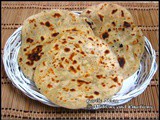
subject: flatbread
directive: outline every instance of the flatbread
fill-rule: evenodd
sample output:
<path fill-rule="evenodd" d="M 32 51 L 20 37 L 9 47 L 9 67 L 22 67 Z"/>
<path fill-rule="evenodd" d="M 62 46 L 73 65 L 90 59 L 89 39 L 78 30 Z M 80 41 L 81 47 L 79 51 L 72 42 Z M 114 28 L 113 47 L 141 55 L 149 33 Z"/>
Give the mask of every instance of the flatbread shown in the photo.
<path fill-rule="evenodd" d="M 93 34 L 92 30 L 86 22 L 87 18 L 80 18 L 72 12 L 71 12 L 64 10 L 47 10 L 49 11 L 44 11 L 30 17 L 26 20 L 24 21 L 22 31 L 22 45 L 19 52 L 18 59 L 19 64 L 25 76 L 32 80 L 33 79 L 34 71 L 40 59 L 44 56 L 46 50 L 47 51 L 48 51 L 50 44 L 60 38 L 63 34 L 67 34 L 71 32 L 75 32 L 79 30 L 84 33 Z"/>
<path fill-rule="evenodd" d="M 121 69 L 118 71 L 126 78 L 130 76 L 135 72 L 138 70 L 140 63 L 141 58 L 144 51 L 144 37 L 141 31 L 134 23 L 133 17 L 127 9 L 121 6 L 114 4 L 110 4 L 105 3 L 89 7 L 82 12 L 80 16 L 87 17 L 91 19 L 95 25 L 96 26 L 93 30 L 95 35 L 100 37 L 100 38 L 106 42 L 117 57 L 117 60 Z"/>
<path fill-rule="evenodd" d="M 120 90 L 124 78 L 117 74 L 119 67 L 116 56 L 112 52 L 107 45 L 104 45 L 103 41 L 97 37 L 85 34 L 74 33 L 76 34 L 66 34 L 60 38 L 46 54 L 48 54 L 51 56 L 48 58 L 42 59 L 39 64 L 36 68 L 34 75 L 34 80 L 37 86 L 41 92 L 43 94 L 50 100 L 54 103 L 60 106 L 68 108 L 73 109 L 83 108 L 87 106 L 87 99 L 94 99 L 99 98 L 103 100 L 112 96 Z"/>
<path fill-rule="evenodd" d="M 129 11 L 119 5 L 103 3 L 99 5 L 90 7 L 83 11 L 80 17 L 71 12 L 64 10 L 53 10 L 45 11 L 30 17 L 24 22 L 22 30 L 22 44 L 18 58 L 19 64 L 24 74 L 29 78 L 34 81 L 41 93 L 54 103 L 65 108 L 76 109 L 87 107 L 87 100 L 99 99 L 104 100 L 111 97 L 117 93 L 121 88 L 124 80 L 135 72 L 139 67 L 141 58 L 144 51 L 144 39 L 141 31 L 134 23 L 132 16 Z"/>

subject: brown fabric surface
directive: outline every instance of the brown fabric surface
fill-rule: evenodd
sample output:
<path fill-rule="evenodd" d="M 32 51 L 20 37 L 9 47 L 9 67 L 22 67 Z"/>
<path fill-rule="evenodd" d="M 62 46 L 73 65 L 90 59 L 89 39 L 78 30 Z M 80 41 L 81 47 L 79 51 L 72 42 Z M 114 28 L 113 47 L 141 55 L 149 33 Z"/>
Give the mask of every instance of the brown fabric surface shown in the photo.
<path fill-rule="evenodd" d="M 5 120 L 14 119 L 57 119 L 117 119 L 133 119 L 138 118 L 138 119 L 142 118 L 155 119 L 159 118 L 158 109 L 159 104 L 158 100 L 159 92 L 158 90 L 159 86 L 158 82 L 159 80 L 159 75 L 158 70 L 152 79 L 151 84 L 147 88 L 144 93 L 133 99 L 125 105 L 121 105 L 122 108 L 105 108 L 97 110 L 70 110 L 62 108 L 58 108 L 50 107 L 39 102 L 31 99 L 26 96 L 19 90 L 14 87 L 13 86 L 8 78 L 5 73 L 3 66 L 3 62 L 1 60 L 1 74 L 2 74 L 1 78 L 2 96 L 1 94 L 2 103 L 1 112 L 2 110 L 1 118 Z M 1 44 L 2 42 L 1 51 L 1 55 L 3 55 L 3 48 L 9 36 L 20 26 L 21 26 L 23 21 L 30 16 L 39 12 L 46 9 L 66 9 L 74 11 L 80 11 L 84 9 L 88 6 L 97 4 L 102 2 L 2 2 L 1 12 L 2 14 L 2 21 L 1 25 L 2 31 L 2 35 Z M 157 64 L 159 60 L 159 46 L 158 42 L 159 38 L 158 39 L 159 26 L 158 22 L 159 18 L 158 13 L 159 8 L 158 3 L 152 2 L 146 2 L 148 3 L 140 2 L 113 2 L 125 7 L 129 9 L 133 16 L 137 25 L 141 28 L 143 33 L 150 41 L 153 47 L 156 51 L 157 57 Z M 151 108 L 128 108 L 132 106 L 138 107 L 140 105 L 147 107 L 153 107 Z"/>

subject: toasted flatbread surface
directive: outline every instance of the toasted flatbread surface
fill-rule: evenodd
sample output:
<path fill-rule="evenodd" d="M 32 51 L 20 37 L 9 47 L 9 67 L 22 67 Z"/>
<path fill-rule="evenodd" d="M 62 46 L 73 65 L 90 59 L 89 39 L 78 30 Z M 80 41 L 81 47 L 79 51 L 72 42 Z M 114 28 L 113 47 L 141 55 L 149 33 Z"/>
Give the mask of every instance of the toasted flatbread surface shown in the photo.
<path fill-rule="evenodd" d="M 121 69 L 119 72 L 126 78 L 130 76 L 135 72 L 138 70 L 140 63 L 141 58 L 144 51 L 144 37 L 141 31 L 134 23 L 133 18 L 129 11 L 125 8 L 116 4 L 110 4 L 105 3 L 89 7 L 81 13 L 80 17 L 81 16 L 90 18 L 96 26 L 93 30 L 94 34 L 99 37 L 107 43 L 117 57 L 117 60 Z"/>
<path fill-rule="evenodd" d="M 93 34 L 92 30 L 86 22 L 87 18 L 79 18 L 78 16 L 71 12 L 64 10 L 50 10 L 48 11 L 44 11 L 30 17 L 26 20 L 24 21 L 22 31 L 22 45 L 19 52 L 18 59 L 19 64 L 23 72 L 26 76 L 27 77 L 32 80 L 33 78 L 34 72 L 37 65 L 39 61 L 44 55 L 46 51 L 50 49 L 50 47 L 48 47 L 63 35 L 63 34 L 67 34 L 73 31 L 81 30 L 81 32 L 86 32 L 89 34 Z"/>
<path fill-rule="evenodd" d="M 57 105 L 72 109 L 85 108 L 87 105 L 87 99 L 94 99 L 99 98 L 103 100 L 112 96 L 119 91 L 122 85 L 123 79 L 117 72 L 120 68 L 118 63 L 117 58 L 108 47 L 108 46 L 104 44 L 102 40 L 97 37 L 86 34 L 75 33 L 75 34 L 64 35 L 55 43 L 51 49 L 47 52 L 51 57 L 44 59 L 42 59 L 40 63 L 36 68 L 34 76 L 34 80 L 37 86 L 44 95 L 54 103 L 58 104 Z"/>

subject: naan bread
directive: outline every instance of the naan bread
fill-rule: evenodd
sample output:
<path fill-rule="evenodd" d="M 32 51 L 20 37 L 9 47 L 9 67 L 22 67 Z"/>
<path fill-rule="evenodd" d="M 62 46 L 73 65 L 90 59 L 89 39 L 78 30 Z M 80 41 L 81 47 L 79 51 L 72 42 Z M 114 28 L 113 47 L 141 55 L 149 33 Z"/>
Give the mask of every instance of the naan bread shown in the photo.
<path fill-rule="evenodd" d="M 100 38 L 106 42 L 117 57 L 117 61 L 118 61 L 121 68 L 118 72 L 120 73 L 126 78 L 130 76 L 136 71 L 138 70 L 140 63 L 141 58 L 144 51 L 144 37 L 141 31 L 134 23 L 132 16 L 129 11 L 125 8 L 121 6 L 114 4 L 110 4 L 104 3 L 96 6 L 92 6 L 83 11 L 80 16 L 87 17 L 91 19 L 95 25 L 96 26 L 93 30 L 95 35 L 100 37 Z"/>
<path fill-rule="evenodd" d="M 139 67 L 141 58 L 144 51 L 144 39 L 141 30 L 135 25 L 131 13 L 124 8 L 115 4 L 108 4 L 104 3 L 96 6 L 92 6 L 83 11 L 80 17 L 71 12 L 64 10 L 54 10 L 44 11 L 28 18 L 24 23 L 22 30 L 22 44 L 18 58 L 19 64 L 24 74 L 29 78 L 34 81 L 41 93 L 54 103 L 60 106 L 72 109 L 84 108 L 87 107 L 87 100 L 92 100 L 98 98 L 102 100 L 102 101 L 115 95 L 121 88 L 124 80 L 135 72 Z"/>
<path fill-rule="evenodd" d="M 117 72 L 119 68 L 120 68 L 116 57 L 109 48 L 108 45 L 105 45 L 102 40 L 97 37 L 91 35 L 78 33 L 73 33 L 71 34 L 66 34 L 59 39 L 47 53 L 50 57 L 45 58 L 40 61 L 39 65 L 37 65 L 34 75 L 34 80 L 37 86 L 41 92 L 43 94 L 50 100 L 54 103 L 60 106 L 68 108 L 73 109 L 83 108 L 87 106 L 87 99 L 94 99 L 99 98 L 103 100 L 112 96 L 119 91 L 122 85 L 123 79 Z"/>
<path fill-rule="evenodd" d="M 28 78 L 32 80 L 33 79 L 34 71 L 40 59 L 44 56 L 46 50 L 47 52 L 50 48 L 49 46 L 62 36 L 64 33 L 69 33 L 73 31 L 77 31 L 80 30 L 85 33 L 85 32 L 89 34 L 93 34 L 92 30 L 86 22 L 86 20 L 89 21 L 89 19 L 83 17 L 81 18 L 73 13 L 65 10 L 51 10 L 47 11 L 44 11 L 30 17 L 26 20 L 24 21 L 22 31 L 22 45 L 19 52 L 18 61 L 21 68 L 23 72 Z"/>

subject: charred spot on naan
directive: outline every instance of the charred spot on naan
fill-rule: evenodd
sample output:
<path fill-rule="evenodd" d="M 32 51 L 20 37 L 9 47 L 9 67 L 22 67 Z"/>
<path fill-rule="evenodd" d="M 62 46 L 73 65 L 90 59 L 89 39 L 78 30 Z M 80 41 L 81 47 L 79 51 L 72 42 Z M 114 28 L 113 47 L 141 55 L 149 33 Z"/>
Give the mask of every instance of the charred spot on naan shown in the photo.
<path fill-rule="evenodd" d="M 35 67 L 31 69 L 35 70 L 37 68 Z"/>
<path fill-rule="evenodd" d="M 51 33 L 53 34 L 50 36 L 55 37 L 60 34 L 58 33 L 60 32 L 55 32 L 57 33 Z"/>
<path fill-rule="evenodd" d="M 89 25 L 92 30 L 94 29 L 93 26 L 94 25 L 93 22 L 86 21 L 88 20 L 86 19 L 85 18 L 85 22 Z"/>
<path fill-rule="evenodd" d="M 137 44 L 138 42 L 139 44 L 139 40 L 137 39 L 133 41 L 132 44 L 133 45 Z"/>
<path fill-rule="evenodd" d="M 117 11 L 117 9 L 113 9 L 115 10 L 112 10 L 112 14 L 116 13 Z"/>
<path fill-rule="evenodd" d="M 53 69 L 51 67 L 49 70 L 49 73 L 55 74 Z M 43 62 L 44 64 L 45 64 L 45 62 Z M 44 66 L 45 66 L 45 65 L 44 65 Z"/>
<path fill-rule="evenodd" d="M 103 20 L 104 16 L 100 14 L 98 14 L 99 17 L 102 22 L 103 22 Z"/>
<path fill-rule="evenodd" d="M 83 41 L 79 41 L 77 42 L 81 44 L 82 42 Z"/>
<path fill-rule="evenodd" d="M 48 88 L 52 88 L 53 86 L 50 84 L 47 85 Z"/>
<path fill-rule="evenodd" d="M 34 23 L 34 27 L 37 27 L 36 23 L 35 25 Z"/>
<path fill-rule="evenodd" d="M 123 44 L 120 44 L 119 47 L 122 48 L 123 46 Z"/>
<path fill-rule="evenodd" d="M 109 32 L 112 30 L 109 28 L 108 31 Z"/>
<path fill-rule="evenodd" d="M 61 88 L 65 91 L 68 92 L 69 90 L 70 89 L 63 87 L 65 88 Z"/>
<path fill-rule="evenodd" d="M 92 82 L 87 82 L 83 80 L 79 79 L 77 81 L 79 87 L 85 84 L 86 84 L 86 85 L 91 83 Z"/>
<path fill-rule="evenodd" d="M 101 75 L 97 75 L 95 76 L 99 79 L 106 78 L 105 76 Z"/>
<path fill-rule="evenodd" d="M 103 81 L 101 84 L 104 88 L 106 85 Z"/>
<path fill-rule="evenodd" d="M 56 83 L 60 82 L 60 80 L 56 80 Z"/>
<path fill-rule="evenodd" d="M 79 44 L 75 44 L 73 45 L 77 48 L 80 48 Z"/>
<path fill-rule="evenodd" d="M 46 24 L 45 25 L 48 27 L 52 26 L 51 25 L 49 21 L 48 21 L 44 23 Z"/>
<path fill-rule="evenodd" d="M 70 66 L 69 69 L 71 72 L 76 73 L 77 72 L 75 68 L 72 66 Z"/>
<path fill-rule="evenodd" d="M 65 53 L 66 52 L 69 52 L 70 50 L 70 48 L 66 48 L 68 47 L 64 48 Z"/>
<path fill-rule="evenodd" d="M 93 41 L 92 37 L 87 38 L 92 41 Z"/>
<path fill-rule="evenodd" d="M 128 51 L 129 50 L 129 46 L 127 44 L 126 46 L 126 50 Z"/>
<path fill-rule="evenodd" d="M 99 95 L 100 93 L 97 91 L 94 92 L 95 95 Z"/>
<path fill-rule="evenodd" d="M 109 33 L 108 32 L 104 32 L 103 34 L 102 32 L 101 38 L 105 39 L 109 37 Z"/>
<path fill-rule="evenodd" d="M 94 51 L 92 49 L 91 54 L 94 54 Z"/>
<path fill-rule="evenodd" d="M 65 58 L 66 57 L 62 57 L 61 60 L 63 61 Z"/>
<path fill-rule="evenodd" d="M 76 64 L 78 62 L 75 60 L 73 60 L 73 64 Z"/>
<path fill-rule="evenodd" d="M 124 22 L 123 26 L 126 28 L 131 27 L 131 24 L 129 22 L 125 21 Z"/>
<path fill-rule="evenodd" d="M 24 47 L 23 51 L 28 51 L 26 50 L 30 47 L 29 46 L 25 48 Z"/>
<path fill-rule="evenodd" d="M 41 41 L 45 40 L 44 39 L 44 36 L 41 36 Z"/>
<path fill-rule="evenodd" d="M 83 51 L 79 52 L 84 56 L 86 56 L 86 55 Z"/>
<path fill-rule="evenodd" d="M 77 68 L 77 70 L 81 70 L 80 65 L 78 65 Z"/>
<path fill-rule="evenodd" d="M 55 15 L 51 15 L 55 18 L 60 18 L 61 16 L 61 14 L 57 13 L 53 14 Z"/>
<path fill-rule="evenodd" d="M 114 26 L 116 26 L 116 23 L 113 21 L 111 24 Z"/>
<path fill-rule="evenodd" d="M 32 61 L 27 61 L 26 64 L 30 66 L 31 66 L 35 63 Z"/>
<path fill-rule="evenodd" d="M 42 49 L 43 46 L 41 45 L 36 46 L 34 49 L 32 49 L 31 53 L 26 53 L 27 57 L 27 59 L 30 61 L 26 62 L 26 64 L 31 65 L 33 65 L 35 60 L 36 61 L 37 61 L 41 59 L 42 53 L 41 55 Z"/>
<path fill-rule="evenodd" d="M 118 57 L 118 62 L 120 67 L 123 68 L 125 64 L 125 59 L 122 57 Z"/>
<path fill-rule="evenodd" d="M 68 38 L 73 40 L 74 38 L 70 36 L 68 36 Z"/>
<path fill-rule="evenodd" d="M 27 38 L 26 42 L 28 43 L 32 43 L 34 40 L 30 38 Z"/>
<path fill-rule="evenodd" d="M 135 57 L 139 57 L 138 56 L 135 52 L 134 55 Z"/>
<path fill-rule="evenodd" d="M 71 81 L 77 81 L 75 79 L 71 79 Z"/>
<path fill-rule="evenodd" d="M 56 80 L 53 78 L 50 79 L 54 82 Z"/>
<path fill-rule="evenodd" d="M 69 64 L 69 60 L 67 59 L 65 59 L 65 62 Z"/>
<path fill-rule="evenodd" d="M 31 19 L 30 21 L 29 19 L 29 23 L 37 22 L 36 21 L 35 19 Z"/>
<path fill-rule="evenodd" d="M 110 88 L 116 87 L 116 85 L 111 85 Z"/>
<path fill-rule="evenodd" d="M 108 49 L 104 51 L 105 54 L 109 54 L 110 52 Z"/>
<path fill-rule="evenodd" d="M 24 47 L 23 51 L 27 51 L 26 47 L 25 49 Z"/>
<path fill-rule="evenodd" d="M 89 77 L 91 75 L 87 73 L 83 76 L 85 77 Z"/>
<path fill-rule="evenodd" d="M 72 52 L 69 58 L 72 62 L 73 61 L 73 57 L 76 55 L 73 51 L 73 54 Z"/>
<path fill-rule="evenodd" d="M 22 62 L 22 58 L 20 56 L 19 61 L 20 62 Z"/>
<path fill-rule="evenodd" d="M 50 27 L 49 30 L 53 31 L 55 29 L 52 27 Z"/>
<path fill-rule="evenodd" d="M 114 67 L 116 65 L 112 64 L 110 64 Z"/>
<path fill-rule="evenodd" d="M 124 13 L 122 9 L 121 12 L 121 17 L 124 17 Z"/>
<path fill-rule="evenodd" d="M 65 44 L 67 43 L 66 39 L 61 39 L 64 40 L 60 43 Z"/>
<path fill-rule="evenodd" d="M 72 92 L 74 92 L 77 91 L 73 88 L 69 90 Z"/>
<path fill-rule="evenodd" d="M 44 25 L 44 23 L 42 22 L 39 23 L 42 25 Z"/>
<path fill-rule="evenodd" d="M 63 63 L 59 63 L 59 67 L 62 68 L 63 68 L 65 67 L 61 64 Z"/>
<path fill-rule="evenodd" d="M 95 97 L 92 95 L 89 96 L 85 96 L 85 98 L 92 99 Z"/>
<path fill-rule="evenodd" d="M 55 50 L 59 50 L 59 45 L 57 43 L 54 47 Z"/>
<path fill-rule="evenodd" d="M 112 79 L 114 82 L 118 82 L 118 78 L 116 77 Z"/>
<path fill-rule="evenodd" d="M 87 10 L 86 13 L 89 14 L 92 12 L 89 10 Z"/>
<path fill-rule="evenodd" d="M 79 31 L 75 28 L 73 28 L 72 31 Z"/>
<path fill-rule="evenodd" d="M 114 40 L 112 41 L 116 42 L 118 41 Z"/>
<path fill-rule="evenodd" d="M 115 77 L 111 79 L 118 84 L 120 86 L 121 85 L 118 81 L 118 77 Z"/>
<path fill-rule="evenodd" d="M 65 31 L 67 32 L 78 31 L 76 28 L 71 28 L 73 29 L 68 29 L 62 32 L 66 32 Z"/>

